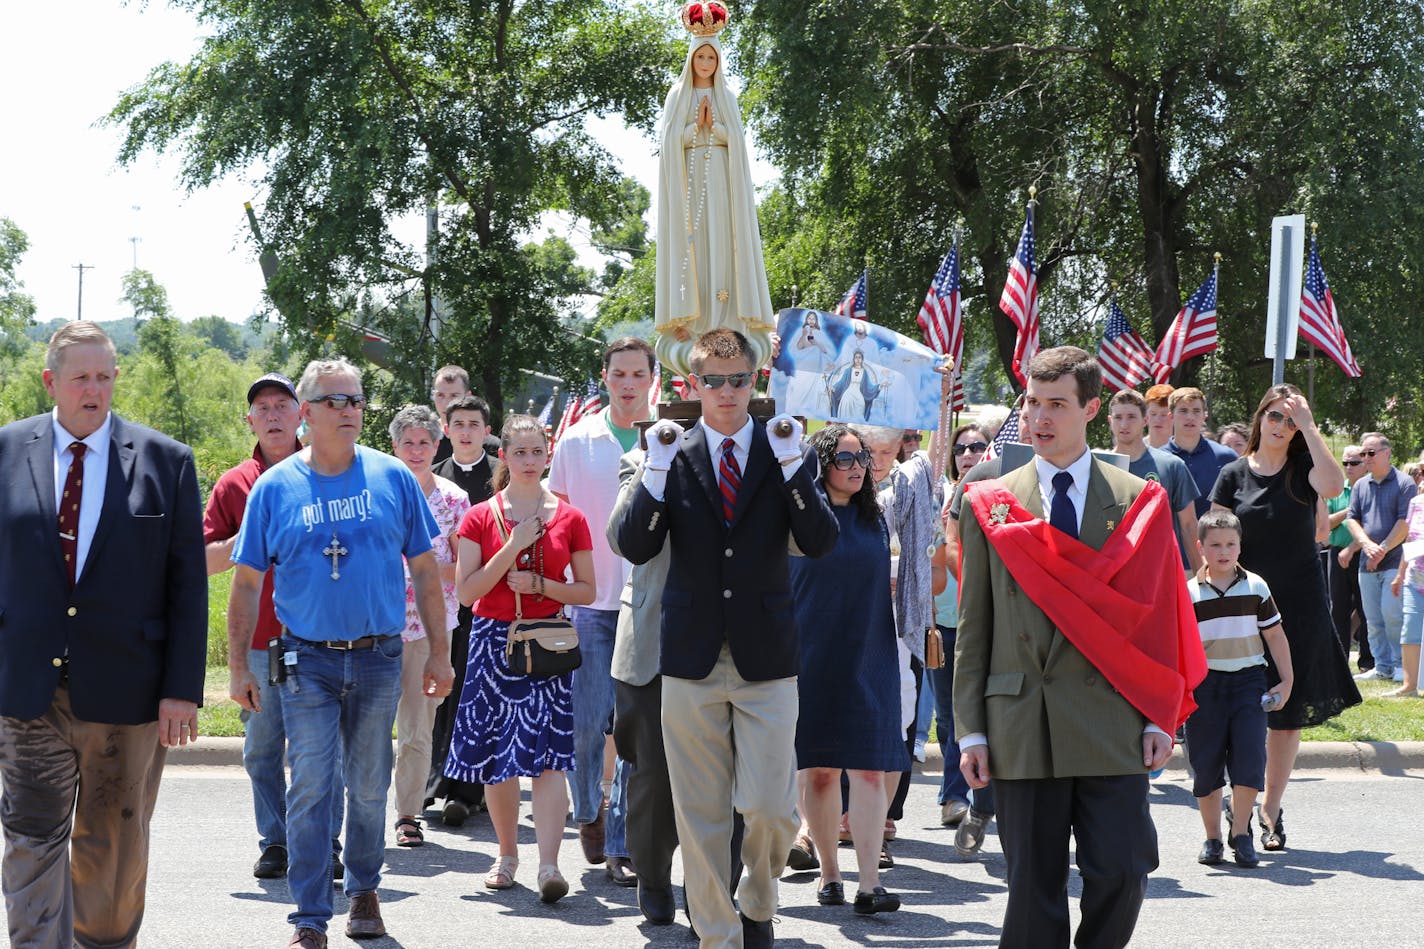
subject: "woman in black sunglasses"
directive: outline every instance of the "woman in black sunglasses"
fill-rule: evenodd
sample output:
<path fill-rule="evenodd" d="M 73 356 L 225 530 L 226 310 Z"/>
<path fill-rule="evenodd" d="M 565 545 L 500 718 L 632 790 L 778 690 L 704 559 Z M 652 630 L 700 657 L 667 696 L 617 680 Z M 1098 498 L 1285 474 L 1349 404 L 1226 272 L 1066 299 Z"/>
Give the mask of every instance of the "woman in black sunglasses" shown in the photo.
<path fill-rule="evenodd" d="M 820 854 L 821 879 L 816 899 L 824 906 L 846 903 L 837 857 L 838 829 L 841 813 L 841 771 L 849 772 L 849 823 L 856 848 L 859 891 L 854 900 L 854 912 L 864 915 L 897 910 L 901 900 L 880 886 L 878 860 L 888 805 L 886 773 L 896 776 L 910 765 L 901 722 L 897 635 L 890 592 L 890 541 L 869 469 L 871 455 L 859 434 L 844 424 L 829 424 L 809 439 L 822 466 L 818 486 L 825 492 L 840 526 L 836 547 L 823 558 L 791 557 L 791 581 L 800 635 L 799 713 L 795 745 L 803 793 L 803 819 L 811 833 L 798 835 L 793 851 L 807 870 L 815 867 L 815 854 Z"/>
<path fill-rule="evenodd" d="M 1324 578 L 1315 552 L 1316 498 L 1333 498 L 1344 489 L 1344 475 L 1317 428 L 1309 403 L 1297 387 L 1282 383 L 1267 390 L 1253 416 L 1246 454 L 1222 468 L 1211 494 L 1212 508 L 1235 512 L 1243 527 L 1240 565 L 1264 578 L 1278 607 L 1290 648 L 1295 681 L 1288 702 L 1268 715 L 1266 789 L 1256 815 L 1261 825 L 1261 845 L 1267 852 L 1285 849 L 1281 802 L 1298 751 L 1302 728 L 1317 726 L 1361 701 L 1331 622 Z M 1268 666 L 1268 686 L 1277 683 L 1274 665 Z"/>

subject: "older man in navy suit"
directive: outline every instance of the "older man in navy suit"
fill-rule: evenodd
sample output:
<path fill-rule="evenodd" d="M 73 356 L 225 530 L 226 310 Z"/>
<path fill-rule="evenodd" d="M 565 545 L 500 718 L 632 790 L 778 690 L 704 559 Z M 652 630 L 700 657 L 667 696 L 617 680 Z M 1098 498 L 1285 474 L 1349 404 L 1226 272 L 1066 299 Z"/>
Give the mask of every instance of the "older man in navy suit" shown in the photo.
<path fill-rule="evenodd" d="M 82 321 L 61 326 L 49 343 L 43 379 L 56 409 L 0 428 L 0 623 L 0 774 L 4 787 L 0 818 L 4 833 L 3 884 L 12 947 L 126 947 L 135 945 L 143 914 L 151 817 L 167 748 L 193 739 L 203 684 L 206 637 L 206 579 L 199 493 L 192 453 L 187 447 L 109 412 L 117 369 L 113 344 L 97 325 Z"/>
<path fill-rule="evenodd" d="M 797 716 L 798 639 L 788 577 L 788 539 L 813 558 L 829 552 L 838 537 L 837 519 L 815 484 L 816 454 L 800 445 L 801 426 L 785 415 L 759 426 L 747 412 L 756 374 L 747 340 L 739 332 L 723 329 L 700 336 L 693 349 L 691 383 L 702 402 L 702 419 L 685 433 L 666 420 L 651 428 L 641 482 L 617 529 L 618 547 L 633 564 L 648 563 L 667 544 L 670 554 L 661 612 L 662 720 L 689 910 L 703 947 L 770 945 L 779 878 L 796 831 L 794 738 Z M 734 809 L 745 817 L 742 855 L 748 876 L 738 891 L 741 922 L 727 890 Z M 667 428 L 681 436 L 667 445 L 658 436 Z M 782 420 L 790 424 L 787 434 L 774 434 Z"/>

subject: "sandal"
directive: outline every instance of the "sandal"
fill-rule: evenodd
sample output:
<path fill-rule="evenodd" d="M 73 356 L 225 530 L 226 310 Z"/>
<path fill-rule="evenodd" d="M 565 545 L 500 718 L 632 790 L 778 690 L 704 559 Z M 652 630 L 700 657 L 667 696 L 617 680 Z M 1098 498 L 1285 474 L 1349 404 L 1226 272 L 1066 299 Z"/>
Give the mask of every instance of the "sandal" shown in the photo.
<path fill-rule="evenodd" d="M 1285 849 L 1286 837 L 1283 824 L 1283 807 L 1279 810 L 1274 825 L 1266 819 L 1263 806 L 1258 805 L 1257 816 L 1262 829 L 1260 840 L 1263 849 L 1267 851 L 1281 851 Z"/>
<path fill-rule="evenodd" d="M 485 888 L 496 890 L 509 889 L 515 885 L 515 875 L 518 865 L 518 858 L 514 856 L 500 856 L 495 864 L 487 873 L 484 879 Z"/>
<path fill-rule="evenodd" d="M 417 847 L 423 845 L 424 837 L 419 820 L 415 818 L 401 817 L 394 825 L 397 845 L 403 847 Z"/>
<path fill-rule="evenodd" d="M 555 903 L 569 892 L 569 885 L 556 866 L 552 865 L 541 866 L 537 876 L 541 901 L 545 903 Z"/>

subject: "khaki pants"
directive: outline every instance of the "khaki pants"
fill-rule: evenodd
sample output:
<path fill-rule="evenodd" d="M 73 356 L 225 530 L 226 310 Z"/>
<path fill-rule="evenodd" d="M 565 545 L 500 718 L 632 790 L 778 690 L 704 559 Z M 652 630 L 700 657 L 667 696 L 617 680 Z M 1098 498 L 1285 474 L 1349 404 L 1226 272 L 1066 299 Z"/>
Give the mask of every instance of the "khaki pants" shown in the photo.
<path fill-rule="evenodd" d="M 16 949 L 105 949 L 135 946 L 143 916 L 150 836 L 149 829 L 167 751 L 158 742 L 156 721 L 140 725 L 110 725 L 83 721 L 73 717 L 66 684 L 59 686 L 49 709 L 34 721 L 0 717 L 0 774 L 4 787 L 0 816 L 6 846 L 0 874 L 9 922 L 10 945 Z"/>
<path fill-rule="evenodd" d="M 742 946 L 742 925 L 726 885 L 730 872 L 730 847 L 734 810 L 744 815 L 745 827 L 742 854 L 747 876 L 738 894 L 741 914 L 754 921 L 770 920 L 778 905 L 777 883 L 797 830 L 794 739 L 799 705 L 796 677 L 749 683 L 738 674 L 726 646 L 706 679 L 692 680 L 662 676 L 662 721 L 689 912 L 704 949 Z"/>
<path fill-rule="evenodd" d="M 401 692 L 396 715 L 397 741 L 394 780 L 396 809 L 399 815 L 418 816 L 422 813 L 427 781 L 431 765 L 433 723 L 440 701 L 423 693 L 423 672 L 430 653 L 429 639 L 422 638 L 403 644 L 401 679 Z"/>

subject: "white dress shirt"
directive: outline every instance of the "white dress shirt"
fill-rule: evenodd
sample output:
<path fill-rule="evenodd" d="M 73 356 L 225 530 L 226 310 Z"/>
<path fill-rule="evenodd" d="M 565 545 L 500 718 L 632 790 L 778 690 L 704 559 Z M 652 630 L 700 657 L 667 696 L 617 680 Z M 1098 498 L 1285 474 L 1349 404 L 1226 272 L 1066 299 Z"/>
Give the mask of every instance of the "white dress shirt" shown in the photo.
<path fill-rule="evenodd" d="M 106 489 L 112 425 L 112 413 L 107 414 L 99 428 L 84 439 L 78 439 L 61 426 L 56 409 L 51 411 L 54 440 L 53 467 L 56 512 L 61 504 L 64 485 L 74 456 L 69 446 L 76 441 L 81 441 L 87 449 L 83 462 L 80 511 L 79 516 L 75 570 L 76 583 L 82 574 L 102 509 Z"/>
<path fill-rule="evenodd" d="M 730 436 L 733 440 L 733 455 L 741 471 L 745 473 L 756 420 L 749 415 L 743 426 L 735 433 Z M 713 469 L 720 487 L 720 463 L 723 443 L 728 436 L 711 429 L 702 418 L 696 423 L 701 427 L 706 440 Z M 642 476 L 642 483 L 654 500 L 664 501 L 667 471 L 649 468 L 645 465 Z M 804 459 L 799 458 L 780 466 L 784 480 L 790 480 L 801 468 Z"/>

